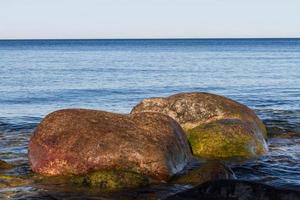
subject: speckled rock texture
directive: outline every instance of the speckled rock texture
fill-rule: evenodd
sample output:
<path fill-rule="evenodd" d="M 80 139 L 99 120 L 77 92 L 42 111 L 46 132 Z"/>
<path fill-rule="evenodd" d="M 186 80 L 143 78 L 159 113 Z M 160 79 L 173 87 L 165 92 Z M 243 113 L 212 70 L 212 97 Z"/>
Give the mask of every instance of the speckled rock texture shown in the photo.
<path fill-rule="evenodd" d="M 181 171 L 191 159 L 191 151 L 185 135 L 183 131 L 176 121 L 169 117 L 158 113 L 139 113 L 131 115 L 125 115 L 93 110 L 81 109 L 67 109 L 54 112 L 50 114 L 39 124 L 30 140 L 29 147 L 29 160 L 33 171 L 46 176 L 67 175 L 82 175 L 90 172 L 111 170 L 122 171 L 127 171 L 141 174 L 160 181 L 165 181 L 171 178 L 175 174 Z"/>
<path fill-rule="evenodd" d="M 145 99 L 133 108 L 131 114 L 146 112 L 157 112 L 165 114 L 173 118 L 180 124 L 187 134 L 188 138 L 195 156 L 207 158 L 220 158 L 224 159 L 236 157 L 249 158 L 256 157 L 263 154 L 268 151 L 265 139 L 267 137 L 265 125 L 250 108 L 237 102 L 222 96 L 206 93 L 193 92 L 195 93 L 182 93 L 163 98 L 153 98 Z"/>

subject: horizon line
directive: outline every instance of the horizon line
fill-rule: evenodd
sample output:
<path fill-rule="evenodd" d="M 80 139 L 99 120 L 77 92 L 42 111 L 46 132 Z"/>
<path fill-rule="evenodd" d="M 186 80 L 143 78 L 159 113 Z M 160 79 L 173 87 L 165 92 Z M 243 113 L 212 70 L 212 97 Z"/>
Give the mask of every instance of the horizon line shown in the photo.
<path fill-rule="evenodd" d="M 156 38 L 6 38 L 0 38 L 0 41 L 25 41 L 32 40 L 30 41 L 37 40 L 35 41 L 42 40 L 243 40 L 258 39 L 256 40 L 262 39 L 260 40 L 267 39 L 300 39 L 300 37 L 179 37 L 169 38 L 160 37 Z"/>

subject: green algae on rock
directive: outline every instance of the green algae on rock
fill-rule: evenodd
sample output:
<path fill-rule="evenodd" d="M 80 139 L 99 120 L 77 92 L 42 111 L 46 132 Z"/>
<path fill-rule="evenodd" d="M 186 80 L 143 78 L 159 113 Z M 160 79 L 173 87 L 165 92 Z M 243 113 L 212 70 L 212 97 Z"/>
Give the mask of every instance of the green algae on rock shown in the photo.
<path fill-rule="evenodd" d="M 134 188 L 148 185 L 150 180 L 149 179 L 149 178 L 142 175 L 134 172 L 122 171 L 111 170 L 109 171 L 100 171 L 89 173 L 85 175 L 79 176 L 73 176 L 70 181 L 74 184 L 87 186 L 92 187 L 96 187 L 105 190 L 114 190 L 130 188 Z"/>
<path fill-rule="evenodd" d="M 194 155 L 201 158 L 232 158 L 236 157 L 247 158 L 253 158 L 261 155 L 269 151 L 265 139 L 267 137 L 266 128 L 262 122 L 251 109 L 244 105 L 230 99 L 217 95 L 206 93 L 195 92 L 193 93 L 181 93 L 163 98 L 153 98 L 145 99 L 133 108 L 132 114 L 143 112 L 157 112 L 165 114 L 176 120 L 184 129 L 188 137 Z"/>
<path fill-rule="evenodd" d="M 20 177 L 7 175 L 0 175 L 0 189 L 3 188 L 19 187 L 28 185 L 28 184 L 30 181 Z"/>
<path fill-rule="evenodd" d="M 29 144 L 29 160 L 33 171 L 44 176 L 57 176 L 82 175 L 97 171 L 109 171 L 111 170 L 130 171 L 161 181 L 167 181 L 175 174 L 181 171 L 191 159 L 191 151 L 185 134 L 178 123 L 168 116 L 157 113 L 139 113 L 132 115 L 125 115 L 93 110 L 81 109 L 65 109 L 49 114 L 39 125 L 34 132 Z M 126 182 L 131 176 L 133 183 L 136 182 L 136 176 L 125 174 Z M 97 173 L 97 180 L 101 178 L 106 179 L 105 173 Z M 86 178 L 84 179 L 92 184 L 94 179 Z M 111 173 L 107 173 L 115 180 L 117 176 Z M 109 185 L 114 186 L 113 182 L 107 181 Z"/>
<path fill-rule="evenodd" d="M 190 143 L 192 147 L 193 154 L 199 157 L 212 159 L 235 159 L 252 158 L 263 154 L 267 151 L 265 142 L 262 136 L 256 135 L 254 131 L 244 123 L 240 120 L 236 119 L 227 119 L 225 120 L 220 120 L 201 125 L 187 131 L 188 138 Z"/>

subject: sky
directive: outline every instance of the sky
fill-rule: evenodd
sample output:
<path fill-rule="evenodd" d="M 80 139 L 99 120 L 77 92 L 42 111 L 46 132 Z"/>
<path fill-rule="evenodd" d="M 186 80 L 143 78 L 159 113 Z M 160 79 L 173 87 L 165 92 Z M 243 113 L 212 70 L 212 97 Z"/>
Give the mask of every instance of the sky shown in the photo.
<path fill-rule="evenodd" d="M 0 39 L 90 39 L 113 38 L 257 38 L 280 37 L 300 37 L 300 0 L 0 0 Z"/>

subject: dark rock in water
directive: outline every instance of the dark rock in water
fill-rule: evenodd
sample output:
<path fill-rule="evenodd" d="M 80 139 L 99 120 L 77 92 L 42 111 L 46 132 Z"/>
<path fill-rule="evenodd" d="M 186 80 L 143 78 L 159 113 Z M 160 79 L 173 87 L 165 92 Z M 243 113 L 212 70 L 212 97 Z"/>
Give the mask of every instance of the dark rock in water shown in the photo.
<path fill-rule="evenodd" d="M 296 138 L 300 138 L 300 132 L 286 132 L 274 133 L 275 132 L 269 134 L 269 136 L 273 138 L 277 138 L 288 139 Z"/>
<path fill-rule="evenodd" d="M 28 185 L 28 184 L 32 182 L 28 179 L 25 179 L 20 177 L 7 175 L 1 175 L 0 173 L 0 189 L 4 188 L 19 187 Z"/>
<path fill-rule="evenodd" d="M 129 188 L 134 188 L 148 185 L 150 180 L 146 177 L 141 175 L 141 174 L 125 171 L 117 171 L 113 170 L 111 171 L 103 171 L 93 172 L 86 175 L 80 176 L 76 176 L 71 178 L 71 182 L 75 184 L 90 186 L 98 186 L 97 188 L 105 190 L 116 190 L 124 188 L 124 187 Z"/>
<path fill-rule="evenodd" d="M 164 200 L 225 200 L 223 199 L 232 200 L 291 200 L 300 200 L 300 191 L 295 191 L 282 189 L 278 189 L 267 185 L 253 182 L 237 180 L 220 180 L 216 181 L 208 182 L 196 187 L 174 195 L 167 198 Z"/>
<path fill-rule="evenodd" d="M 265 154 L 268 150 L 265 139 L 266 137 L 266 128 L 262 122 L 251 109 L 246 106 L 227 98 L 212 94 L 194 92 L 196 93 L 182 93 L 163 98 L 152 98 L 146 99 L 133 108 L 132 114 L 144 112 L 157 112 L 165 114 L 176 120 L 183 128 L 188 136 L 194 155 L 199 157 L 212 158 L 222 158 L 243 157 L 250 158 Z"/>
<path fill-rule="evenodd" d="M 14 167 L 13 165 L 1 160 L 0 161 L 0 170 L 3 169 L 10 169 Z"/>
<path fill-rule="evenodd" d="M 220 180 L 235 179 L 235 175 L 231 169 L 227 166 L 220 162 L 216 161 L 207 161 L 205 162 L 200 164 L 200 166 L 192 169 L 190 170 L 186 170 L 184 173 L 174 177 L 171 181 L 171 183 L 182 184 L 187 185 L 199 185 L 204 183 L 208 181 L 216 180 Z"/>
<path fill-rule="evenodd" d="M 116 171 L 116 173 L 124 171 L 136 173 L 161 181 L 167 181 L 175 174 L 181 171 L 191 159 L 191 152 L 185 135 L 183 131 L 176 121 L 169 117 L 158 113 L 139 113 L 131 115 L 124 115 L 94 110 L 78 109 L 65 109 L 50 114 L 39 124 L 30 140 L 29 149 L 29 158 L 32 170 L 37 173 L 47 176 L 68 175 L 83 175 L 92 172 Z"/>

